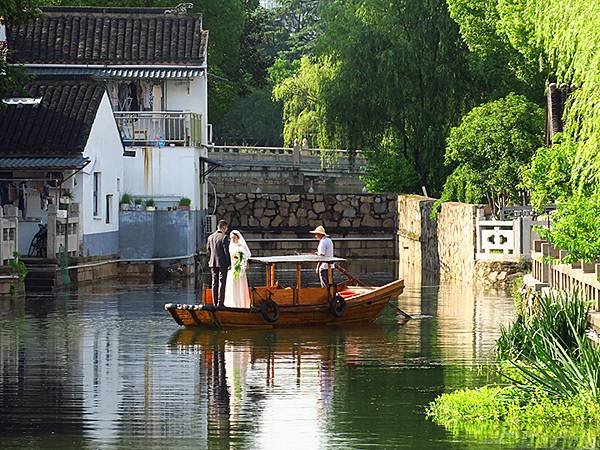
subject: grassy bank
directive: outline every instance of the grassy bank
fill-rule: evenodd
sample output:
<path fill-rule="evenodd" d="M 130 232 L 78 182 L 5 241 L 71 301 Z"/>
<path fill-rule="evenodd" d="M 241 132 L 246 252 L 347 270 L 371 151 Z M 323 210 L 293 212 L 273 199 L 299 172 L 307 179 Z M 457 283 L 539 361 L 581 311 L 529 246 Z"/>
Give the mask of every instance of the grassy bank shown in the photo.
<path fill-rule="evenodd" d="M 452 431 L 479 435 L 483 438 L 491 438 L 502 431 L 518 435 L 522 430 L 547 436 L 546 445 L 549 439 L 570 437 L 585 438 L 579 445 L 590 445 L 600 435 L 600 431 L 594 431 L 600 423 L 600 349 L 585 336 L 589 303 L 576 294 L 557 293 L 535 297 L 526 307 L 517 309 L 517 319 L 508 329 L 504 329 L 496 345 L 497 363 L 496 367 L 505 383 L 498 383 L 477 389 L 465 389 L 440 395 L 428 407 L 427 414 L 432 420 Z"/>

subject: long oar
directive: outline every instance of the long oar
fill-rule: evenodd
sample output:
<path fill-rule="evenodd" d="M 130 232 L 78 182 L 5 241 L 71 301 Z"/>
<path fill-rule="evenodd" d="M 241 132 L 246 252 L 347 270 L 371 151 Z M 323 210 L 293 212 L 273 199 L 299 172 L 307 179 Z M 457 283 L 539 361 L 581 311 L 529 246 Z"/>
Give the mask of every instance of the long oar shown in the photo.
<path fill-rule="evenodd" d="M 339 265 L 335 265 L 335 269 L 347 277 L 349 281 L 355 283 L 359 286 L 367 286 L 366 284 L 358 279 L 352 275 L 345 269 Z M 388 301 L 387 305 L 393 309 L 396 313 L 402 316 L 407 320 L 412 319 L 412 316 L 402 310 L 402 309 Z"/>

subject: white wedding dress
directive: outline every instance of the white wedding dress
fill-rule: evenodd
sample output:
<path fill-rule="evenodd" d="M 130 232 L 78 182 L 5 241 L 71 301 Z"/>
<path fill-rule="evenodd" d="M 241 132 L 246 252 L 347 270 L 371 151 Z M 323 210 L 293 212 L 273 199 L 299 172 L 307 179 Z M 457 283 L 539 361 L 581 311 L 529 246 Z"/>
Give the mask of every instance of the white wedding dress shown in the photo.
<path fill-rule="evenodd" d="M 245 242 L 232 243 L 231 241 L 229 248 L 231 259 L 231 267 L 227 274 L 224 305 L 231 308 L 250 308 L 251 303 L 246 272 L 247 261 L 250 256 L 250 252 Z M 234 276 L 235 257 L 240 251 L 244 256 L 239 275 L 236 280 Z M 241 237 L 240 241 L 244 240 Z"/>

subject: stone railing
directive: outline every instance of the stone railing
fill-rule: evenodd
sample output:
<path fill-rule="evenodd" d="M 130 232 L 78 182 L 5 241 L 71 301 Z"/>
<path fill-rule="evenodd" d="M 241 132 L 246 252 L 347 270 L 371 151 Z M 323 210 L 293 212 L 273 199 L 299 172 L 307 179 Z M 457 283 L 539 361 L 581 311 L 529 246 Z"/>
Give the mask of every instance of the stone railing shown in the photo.
<path fill-rule="evenodd" d="M 171 146 L 197 146 L 201 144 L 201 114 L 189 112 L 167 112 L 136 111 L 120 112 L 116 111 L 114 115 L 123 137 L 124 144 L 129 147 L 152 146 L 160 147 Z"/>
<path fill-rule="evenodd" d="M 17 208 L 11 205 L 5 205 L 4 208 L 0 208 L 0 265 L 8 265 L 9 260 L 13 258 L 13 254 L 18 250 L 18 229 Z"/>
<path fill-rule="evenodd" d="M 530 217 L 518 217 L 511 220 L 486 220 L 484 213 L 484 208 L 479 208 L 477 212 L 476 225 L 476 259 L 487 261 L 509 261 L 528 260 L 532 257 L 530 252 L 532 240 L 539 239 L 539 235 L 534 231 L 536 226 L 542 227 L 546 226 L 546 222 L 535 220 Z"/>
<path fill-rule="evenodd" d="M 50 257 L 59 256 L 63 248 L 66 248 L 67 252 L 70 256 L 78 256 L 81 243 L 79 233 L 79 203 L 70 203 L 68 211 L 57 210 L 55 205 L 49 205 L 48 210 L 48 225 L 46 242 L 47 248 L 46 254 Z"/>
<path fill-rule="evenodd" d="M 300 167 L 304 169 L 319 170 L 326 169 L 339 171 L 362 172 L 366 160 L 360 151 L 351 152 L 347 150 L 331 149 L 313 149 L 297 147 L 274 147 L 230 146 L 209 146 L 209 152 L 210 158 L 226 164 L 250 164 L 257 165 L 270 164 L 282 167 Z"/>
<path fill-rule="evenodd" d="M 566 263 L 565 259 L 568 253 L 563 250 L 559 250 L 549 243 L 541 240 L 534 240 L 532 248 L 532 277 L 543 286 L 547 286 L 558 289 L 569 291 L 577 290 L 588 299 L 593 301 L 596 311 L 600 306 L 600 263 L 585 263 L 580 261 L 575 263 Z"/>

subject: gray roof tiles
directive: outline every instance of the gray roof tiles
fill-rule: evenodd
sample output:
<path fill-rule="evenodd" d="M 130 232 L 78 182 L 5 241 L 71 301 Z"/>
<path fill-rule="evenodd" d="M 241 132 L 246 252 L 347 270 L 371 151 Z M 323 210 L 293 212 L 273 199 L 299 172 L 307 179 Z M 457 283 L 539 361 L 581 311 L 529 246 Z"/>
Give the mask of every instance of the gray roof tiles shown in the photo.
<path fill-rule="evenodd" d="M 4 104 L 0 109 L 0 157 L 48 156 L 49 157 L 80 156 L 85 147 L 105 89 L 104 85 L 100 82 L 89 79 L 67 80 L 39 79 L 24 88 L 32 98 L 41 97 L 40 104 Z"/>
<path fill-rule="evenodd" d="M 15 64 L 145 65 L 163 65 L 202 66 L 205 61 L 205 54 L 208 38 L 208 32 L 202 29 L 202 16 L 164 14 L 164 9 L 156 8 L 126 8 L 48 7 L 42 9 L 42 15 L 26 25 L 15 25 L 7 24 L 8 62 Z"/>

